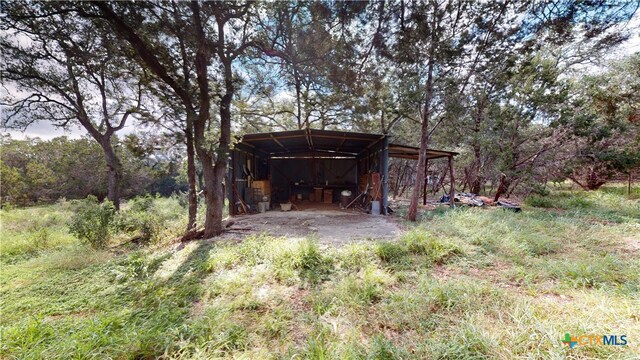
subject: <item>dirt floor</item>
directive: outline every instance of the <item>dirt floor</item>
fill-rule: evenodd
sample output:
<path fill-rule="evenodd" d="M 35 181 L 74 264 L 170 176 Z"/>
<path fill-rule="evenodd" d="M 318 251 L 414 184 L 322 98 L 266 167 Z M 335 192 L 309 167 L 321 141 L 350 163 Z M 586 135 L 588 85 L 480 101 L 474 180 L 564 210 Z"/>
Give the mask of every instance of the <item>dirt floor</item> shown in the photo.
<path fill-rule="evenodd" d="M 398 237 L 402 232 L 394 217 L 390 216 L 375 216 L 355 210 L 341 210 L 337 204 L 303 203 L 296 204 L 297 210 L 285 211 L 274 209 L 263 213 L 247 215 L 239 215 L 230 220 L 234 222 L 229 228 L 228 233 L 236 235 L 241 234 L 246 235 L 265 232 L 277 236 L 285 236 L 291 238 L 299 238 L 309 236 L 315 236 L 320 243 L 335 245 L 345 244 L 359 241 L 372 240 L 393 239 Z"/>

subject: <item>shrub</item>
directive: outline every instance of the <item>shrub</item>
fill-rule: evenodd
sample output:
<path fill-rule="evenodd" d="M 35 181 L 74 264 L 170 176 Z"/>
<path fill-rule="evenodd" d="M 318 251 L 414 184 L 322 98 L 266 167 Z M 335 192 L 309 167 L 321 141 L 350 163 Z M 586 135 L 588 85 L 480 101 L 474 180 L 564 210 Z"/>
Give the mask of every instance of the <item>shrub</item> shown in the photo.
<path fill-rule="evenodd" d="M 48 228 L 41 228 L 30 236 L 29 240 L 34 250 L 44 249 L 49 247 L 51 235 Z"/>
<path fill-rule="evenodd" d="M 537 195 L 544 197 L 550 195 L 550 191 L 544 184 L 534 183 L 532 184 L 531 185 L 531 193 Z"/>
<path fill-rule="evenodd" d="M 140 243 L 148 243 L 157 241 L 165 227 L 164 223 L 167 219 L 161 215 L 154 205 L 155 198 L 149 195 L 145 195 L 134 198 L 128 202 L 128 208 L 119 212 L 115 217 L 113 223 L 113 230 L 126 233 L 136 237 Z"/>
<path fill-rule="evenodd" d="M 138 252 L 134 252 L 125 259 L 121 260 L 114 269 L 111 270 L 112 275 L 114 276 L 114 280 L 121 283 L 133 279 L 141 279 L 147 277 L 150 273 L 150 264 L 142 253 Z"/>
<path fill-rule="evenodd" d="M 145 243 L 149 243 L 158 240 L 159 236 L 163 229 L 163 222 L 159 215 L 152 211 L 146 212 L 140 212 L 129 210 L 122 211 L 115 216 L 113 223 L 113 229 L 117 231 L 124 232 L 138 236 L 140 242 Z"/>
<path fill-rule="evenodd" d="M 154 199 L 150 194 L 144 194 L 146 195 L 136 197 L 129 201 L 129 211 L 138 212 L 144 212 L 148 211 L 152 208 Z"/>
<path fill-rule="evenodd" d="M 95 196 L 90 195 L 83 201 L 79 202 L 68 224 L 69 232 L 75 236 L 83 242 L 88 244 L 95 248 L 105 248 L 109 239 L 110 233 L 109 229 L 115 213 L 115 209 L 113 205 L 110 201 L 106 201 L 100 204 Z"/>

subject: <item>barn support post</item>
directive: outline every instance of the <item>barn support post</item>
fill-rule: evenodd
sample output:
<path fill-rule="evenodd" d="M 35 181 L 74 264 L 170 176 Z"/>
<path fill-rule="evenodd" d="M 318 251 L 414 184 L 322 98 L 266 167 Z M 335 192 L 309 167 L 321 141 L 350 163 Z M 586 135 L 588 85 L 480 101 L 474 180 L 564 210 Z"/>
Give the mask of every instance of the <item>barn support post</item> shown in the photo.
<path fill-rule="evenodd" d="M 230 216 L 236 216 L 235 199 L 234 193 L 235 185 L 235 170 L 236 166 L 235 161 L 236 157 L 235 155 L 236 151 L 231 149 L 230 156 L 230 163 L 228 167 L 227 183 L 226 188 L 227 192 L 228 206 L 229 211 L 228 212 Z"/>
<path fill-rule="evenodd" d="M 383 142 L 383 148 L 381 153 L 382 159 L 381 163 L 382 181 L 382 214 L 388 215 L 388 186 L 389 182 L 388 180 L 389 176 L 388 161 L 388 136 L 385 136 Z"/>
<path fill-rule="evenodd" d="M 454 173 L 452 160 L 453 156 L 449 154 L 448 159 L 448 163 L 450 175 L 450 191 L 449 195 L 450 201 L 450 205 L 453 209 L 454 205 L 455 185 Z"/>
<path fill-rule="evenodd" d="M 423 205 L 426 205 L 427 201 L 428 181 L 428 170 L 427 172 L 428 166 L 428 159 L 425 159 L 425 167 L 424 176 L 423 195 Z"/>

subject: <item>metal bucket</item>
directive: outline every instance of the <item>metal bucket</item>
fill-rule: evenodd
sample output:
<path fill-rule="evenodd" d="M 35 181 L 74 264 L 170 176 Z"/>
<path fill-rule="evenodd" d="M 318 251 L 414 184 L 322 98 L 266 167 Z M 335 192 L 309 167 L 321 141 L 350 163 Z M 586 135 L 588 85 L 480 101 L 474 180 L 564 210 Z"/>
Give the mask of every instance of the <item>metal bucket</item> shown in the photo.
<path fill-rule="evenodd" d="M 352 195 L 351 191 L 347 190 L 345 190 L 341 192 L 341 206 L 342 208 L 346 208 L 349 204 L 351 200 L 351 195 Z"/>
<path fill-rule="evenodd" d="M 372 205 L 371 212 L 372 215 L 380 215 L 381 213 L 380 201 L 372 201 Z"/>

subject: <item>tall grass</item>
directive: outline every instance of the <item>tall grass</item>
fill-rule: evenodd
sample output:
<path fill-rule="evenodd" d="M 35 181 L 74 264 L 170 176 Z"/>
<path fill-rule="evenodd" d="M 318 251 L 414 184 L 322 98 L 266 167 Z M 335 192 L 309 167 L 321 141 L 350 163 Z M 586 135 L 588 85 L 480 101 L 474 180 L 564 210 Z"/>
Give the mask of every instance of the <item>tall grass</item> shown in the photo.
<path fill-rule="evenodd" d="M 639 334 L 640 326 L 637 315 L 640 278 L 637 245 L 640 234 L 640 221 L 634 211 L 638 201 L 607 189 L 589 194 L 552 191 L 547 197 L 554 206 L 549 209 L 527 204 L 521 214 L 492 209 L 456 209 L 432 214 L 394 241 L 357 243 L 335 248 L 319 244 L 315 239 L 291 239 L 262 234 L 237 239 L 191 242 L 179 251 L 171 251 L 159 241 L 155 246 L 96 251 L 78 246 L 73 237 L 25 255 L 24 249 L 7 257 L 0 276 L 1 358 L 264 358 L 377 359 L 440 358 L 444 359 L 583 358 L 637 358 L 640 350 L 636 341 L 625 347 L 605 346 L 580 347 L 570 350 L 560 343 L 564 334 Z M 25 249 L 18 234 L 33 235 L 40 230 L 47 214 L 63 213 L 47 228 L 64 230 L 67 212 L 51 207 L 3 212 L 3 224 L 14 234 L 2 247 Z M 179 209 L 171 199 L 154 199 L 151 206 L 168 222 Z M 19 211 L 40 211 L 38 221 Z"/>
<path fill-rule="evenodd" d="M 63 247 L 77 243 L 76 239 L 68 233 L 66 223 L 72 213 L 65 204 L 60 203 L 54 206 L 43 206 L 8 210 L 0 209 L 0 259 L 4 262 L 12 263 L 30 258 L 49 250 Z"/>

